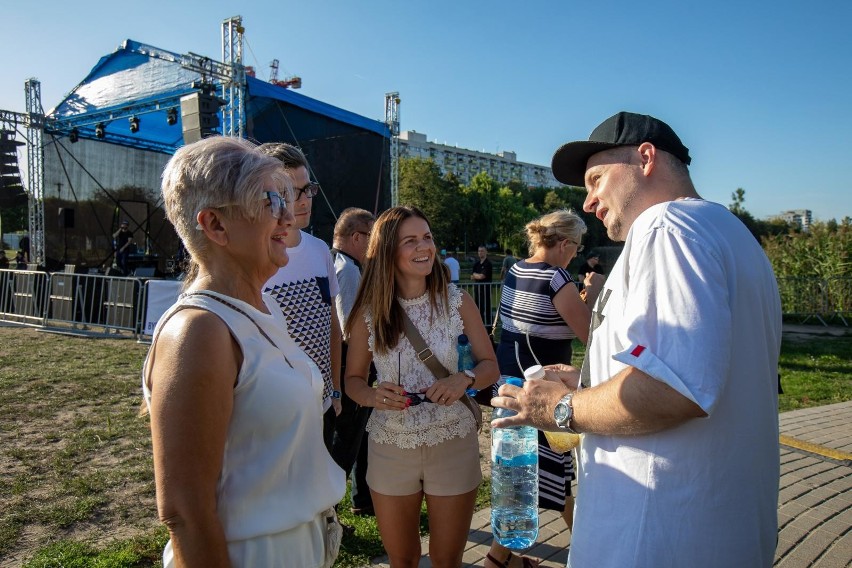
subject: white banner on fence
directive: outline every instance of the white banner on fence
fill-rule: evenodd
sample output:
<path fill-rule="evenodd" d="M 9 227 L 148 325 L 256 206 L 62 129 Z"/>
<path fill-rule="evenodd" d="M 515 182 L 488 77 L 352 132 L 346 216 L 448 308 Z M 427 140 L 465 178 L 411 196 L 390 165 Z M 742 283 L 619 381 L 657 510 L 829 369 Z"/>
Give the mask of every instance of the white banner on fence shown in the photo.
<path fill-rule="evenodd" d="M 148 288 L 147 295 L 147 304 L 145 322 L 143 330 L 143 335 L 152 335 L 159 319 L 171 305 L 175 303 L 179 295 L 182 282 L 169 280 L 161 281 L 150 280 L 146 283 Z"/>

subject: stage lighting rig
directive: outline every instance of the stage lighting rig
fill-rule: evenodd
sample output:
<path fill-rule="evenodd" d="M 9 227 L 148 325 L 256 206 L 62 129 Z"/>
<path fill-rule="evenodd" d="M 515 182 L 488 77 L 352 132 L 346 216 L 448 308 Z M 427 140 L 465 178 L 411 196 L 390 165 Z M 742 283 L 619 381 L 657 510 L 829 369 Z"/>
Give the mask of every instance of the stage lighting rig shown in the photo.
<path fill-rule="evenodd" d="M 105 124 L 101 122 L 97 124 L 95 130 L 95 134 L 98 139 L 103 139 L 105 136 Z"/>
<path fill-rule="evenodd" d="M 138 117 L 134 116 L 129 119 L 130 126 L 129 127 L 131 133 L 137 133 L 139 129 L 140 124 L 140 120 Z"/>
<path fill-rule="evenodd" d="M 171 126 L 176 125 L 178 117 L 176 108 L 171 108 L 167 110 L 166 120 L 168 125 Z"/>

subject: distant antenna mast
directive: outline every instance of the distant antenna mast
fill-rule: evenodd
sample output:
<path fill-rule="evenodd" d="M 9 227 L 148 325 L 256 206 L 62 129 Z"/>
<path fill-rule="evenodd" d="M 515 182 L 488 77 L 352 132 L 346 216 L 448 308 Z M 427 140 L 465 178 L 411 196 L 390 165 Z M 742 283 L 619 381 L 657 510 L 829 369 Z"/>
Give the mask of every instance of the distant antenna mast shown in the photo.
<path fill-rule="evenodd" d="M 391 206 L 396 207 L 399 202 L 398 188 L 399 184 L 399 143 L 398 139 L 400 131 L 400 125 L 399 108 L 401 100 L 398 92 L 393 92 L 385 94 L 385 121 L 390 131 L 391 136 L 390 143 L 391 199 Z"/>
<path fill-rule="evenodd" d="M 245 133 L 245 105 L 244 98 L 246 87 L 246 72 L 243 63 L 243 39 L 244 29 L 241 16 L 235 16 L 223 21 L 222 26 L 222 62 L 230 68 L 228 80 L 223 83 L 223 98 L 227 101 L 227 105 L 223 110 L 223 124 L 222 131 L 225 136 L 243 137 Z"/>

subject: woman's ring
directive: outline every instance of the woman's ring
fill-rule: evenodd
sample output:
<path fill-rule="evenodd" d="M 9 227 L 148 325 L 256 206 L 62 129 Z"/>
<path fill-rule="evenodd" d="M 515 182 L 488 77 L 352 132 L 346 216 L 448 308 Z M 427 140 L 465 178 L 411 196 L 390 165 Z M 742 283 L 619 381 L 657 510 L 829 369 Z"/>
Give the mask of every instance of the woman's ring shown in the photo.
<path fill-rule="evenodd" d="M 387 397 L 384 397 L 383 399 L 383 403 L 386 404 L 387 402 Z"/>

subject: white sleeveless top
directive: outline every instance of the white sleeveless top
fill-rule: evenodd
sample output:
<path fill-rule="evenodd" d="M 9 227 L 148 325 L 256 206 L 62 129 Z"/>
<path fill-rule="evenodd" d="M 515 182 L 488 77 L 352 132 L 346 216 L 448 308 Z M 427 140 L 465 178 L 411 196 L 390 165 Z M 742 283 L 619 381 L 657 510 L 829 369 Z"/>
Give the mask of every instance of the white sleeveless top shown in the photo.
<path fill-rule="evenodd" d="M 399 411 L 374 409 L 368 422 L 367 431 L 372 441 L 408 449 L 424 446 L 433 446 L 452 438 L 463 437 L 476 429 L 475 419 L 470 411 L 462 402 L 458 401 L 449 406 L 424 403 Z M 463 333 L 463 323 L 459 311 L 462 300 L 461 291 L 451 283 L 448 289 L 450 311 L 447 315 L 440 304 L 433 310 L 427 294 L 412 300 L 398 299 L 428 346 L 446 369 L 453 371 L 458 367 L 457 340 L 459 335 Z M 394 349 L 382 354 L 376 353 L 372 314 L 367 310 L 365 318 L 369 332 L 369 348 L 372 353 L 379 380 L 399 384 L 408 392 L 416 393 L 426 389 L 437 380 L 428 368 L 417 358 L 416 353 L 408 338 L 403 335 Z"/>
<path fill-rule="evenodd" d="M 221 471 L 217 486 L 217 510 L 227 540 L 231 541 L 278 533 L 311 521 L 322 511 L 338 503 L 345 493 L 345 474 L 333 461 L 323 443 L 322 398 L 323 378 L 317 367 L 288 334 L 286 322 L 278 304 L 268 296 L 262 296 L 269 314 L 262 313 L 247 303 L 221 294 L 205 292 L 244 311 L 247 316 L 213 298 L 195 294 L 182 295 L 159 321 L 153 337 L 151 353 L 161 328 L 176 311 L 188 307 L 198 308 L 214 313 L 228 326 L 242 351 L 243 361 L 234 390 L 233 409 L 226 440 Z M 150 409 L 151 394 L 145 377 L 148 361 L 147 356 L 143 369 L 143 392 Z M 262 335 L 252 320 L 258 324 L 275 345 Z"/>

